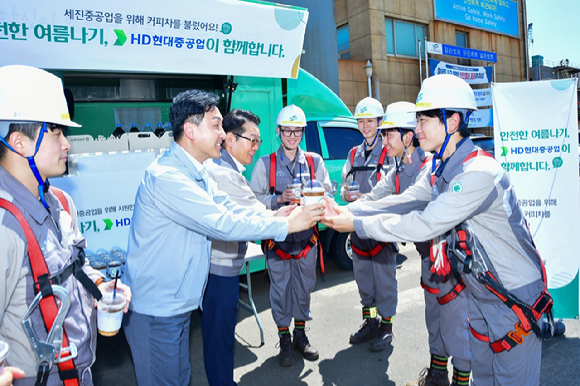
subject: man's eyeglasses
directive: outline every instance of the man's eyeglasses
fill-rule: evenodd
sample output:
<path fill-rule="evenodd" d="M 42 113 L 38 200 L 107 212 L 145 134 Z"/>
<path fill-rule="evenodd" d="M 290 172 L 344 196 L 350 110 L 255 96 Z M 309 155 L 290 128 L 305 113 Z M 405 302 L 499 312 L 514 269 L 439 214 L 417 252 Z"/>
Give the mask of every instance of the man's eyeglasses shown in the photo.
<path fill-rule="evenodd" d="M 302 137 L 303 133 L 304 133 L 304 129 L 298 130 L 284 130 L 280 129 L 281 132 L 284 137 L 291 137 L 293 133 L 295 137 Z"/>
<path fill-rule="evenodd" d="M 259 139 L 252 139 L 241 135 L 236 133 L 235 136 L 242 138 L 251 142 L 253 147 L 254 146 L 256 145 L 259 146 L 263 143 L 263 140 Z"/>

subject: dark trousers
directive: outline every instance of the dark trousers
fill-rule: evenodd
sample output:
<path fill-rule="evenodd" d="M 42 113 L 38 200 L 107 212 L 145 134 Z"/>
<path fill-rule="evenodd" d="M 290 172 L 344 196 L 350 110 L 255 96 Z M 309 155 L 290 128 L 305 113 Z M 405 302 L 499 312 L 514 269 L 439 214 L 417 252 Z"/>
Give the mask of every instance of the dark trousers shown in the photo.
<path fill-rule="evenodd" d="M 168 317 L 155 317 L 130 311 L 123 317 L 123 325 L 126 337 L 129 344 L 134 362 L 138 386 L 184 386 L 190 384 L 191 370 L 189 355 L 189 338 L 191 311 L 179 315 Z"/>
<path fill-rule="evenodd" d="M 204 363 L 208 381 L 210 386 L 237 386 L 233 379 L 234 363 L 235 329 L 239 295 L 239 276 L 231 277 L 226 277 L 210 274 L 204 296 L 203 303 L 203 310 L 200 314 L 203 341 Z"/>

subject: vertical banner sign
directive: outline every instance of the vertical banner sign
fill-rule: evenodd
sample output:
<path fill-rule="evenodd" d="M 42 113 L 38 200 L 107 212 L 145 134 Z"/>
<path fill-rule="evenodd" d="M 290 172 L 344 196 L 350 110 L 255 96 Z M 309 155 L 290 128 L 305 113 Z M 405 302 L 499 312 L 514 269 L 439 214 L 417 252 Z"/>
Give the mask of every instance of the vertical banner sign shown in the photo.
<path fill-rule="evenodd" d="M 163 2 L 123 2 L 111 0 L 92 1 L 56 0 L 51 1 L 29 0 L 1 0 L 0 6 L 0 65 L 23 64 L 46 69 L 71 70 L 228 75 L 285 78 L 297 78 L 308 14 L 308 10 L 301 8 L 275 5 L 271 3 L 224 0 L 175 0 Z"/>
<path fill-rule="evenodd" d="M 510 176 L 521 208 L 529 225 L 537 247 L 546 265 L 548 287 L 554 299 L 554 316 L 561 318 L 578 318 L 580 307 L 580 287 L 579 283 L 580 251 L 580 217 L 577 134 L 578 130 L 577 113 L 577 78 L 560 80 L 493 84 L 492 90 L 494 118 L 494 132 L 496 156 Z"/>
<path fill-rule="evenodd" d="M 491 83 L 493 69 L 491 66 L 479 67 L 465 66 L 448 63 L 430 58 L 429 60 L 430 76 L 441 74 L 450 74 L 461 78 L 470 84 L 484 84 Z"/>

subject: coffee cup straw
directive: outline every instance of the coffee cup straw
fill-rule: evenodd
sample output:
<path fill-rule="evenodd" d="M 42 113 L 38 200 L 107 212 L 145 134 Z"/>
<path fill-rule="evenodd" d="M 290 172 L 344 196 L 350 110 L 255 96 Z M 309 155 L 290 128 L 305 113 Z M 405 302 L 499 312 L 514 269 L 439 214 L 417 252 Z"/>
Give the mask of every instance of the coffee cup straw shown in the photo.
<path fill-rule="evenodd" d="M 115 275 L 114 288 L 113 295 L 113 299 L 117 298 L 116 297 L 117 283 L 118 277 L 119 279 L 119 274 L 118 269 Z"/>

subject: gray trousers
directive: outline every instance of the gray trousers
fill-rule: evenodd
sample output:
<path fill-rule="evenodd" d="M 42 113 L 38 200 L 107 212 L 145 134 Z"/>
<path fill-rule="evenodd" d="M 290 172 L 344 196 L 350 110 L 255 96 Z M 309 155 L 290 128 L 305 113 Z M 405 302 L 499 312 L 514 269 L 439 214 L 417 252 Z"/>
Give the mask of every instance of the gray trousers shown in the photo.
<path fill-rule="evenodd" d="M 270 300 L 273 318 L 277 326 L 282 327 L 289 327 L 293 318 L 301 320 L 312 320 L 311 310 L 310 312 L 311 293 L 314 289 L 316 282 L 316 269 L 318 244 L 309 251 L 305 258 L 284 260 L 270 250 L 266 250 L 269 277 L 271 282 L 270 287 Z M 289 247 L 290 253 L 297 254 L 300 250 L 295 252 Z M 279 243 L 284 248 L 286 243 Z"/>
<path fill-rule="evenodd" d="M 378 313 L 383 317 L 387 318 L 395 315 L 397 304 L 396 256 L 396 253 L 389 245 L 381 250 L 378 254 L 373 257 L 366 257 L 358 255 L 353 249 L 353 269 L 356 282 L 358 287 L 362 305 L 365 307 L 376 305 Z M 367 239 L 361 239 L 353 232 L 351 235 L 351 242 L 357 248 L 364 251 L 369 251 L 380 243 L 376 241 Z"/>
<path fill-rule="evenodd" d="M 465 371 L 471 371 L 471 357 L 470 336 L 468 320 L 469 289 L 465 288 L 456 298 L 443 305 L 438 302 L 437 298 L 446 295 L 459 283 L 452 273 L 443 277 L 430 272 L 431 262 L 428 254 L 422 257 L 422 271 L 421 278 L 423 283 L 429 288 L 438 290 L 439 294 L 434 294 L 424 291 L 425 301 L 425 319 L 429 337 L 429 346 L 431 354 L 443 357 L 452 357 L 452 363 L 455 368 Z"/>
<path fill-rule="evenodd" d="M 473 357 L 472 386 L 493 386 L 539 385 L 540 377 L 542 341 L 531 331 L 528 335 L 523 337 L 523 343 L 513 348 L 508 352 L 494 353 L 487 342 L 481 341 L 471 334 L 471 346 Z M 475 282 L 477 286 L 469 295 L 469 322 L 472 329 L 478 333 L 489 337 L 491 343 L 500 339 L 515 328 L 515 324 L 519 321 L 515 313 L 496 297 L 492 302 L 487 294 L 483 299 L 473 292 L 489 291 L 481 283 Z M 525 287 L 511 292 L 521 300 L 528 304 L 534 304 L 541 292 L 541 283 L 534 283 Z M 475 283 L 471 279 L 469 284 Z"/>

